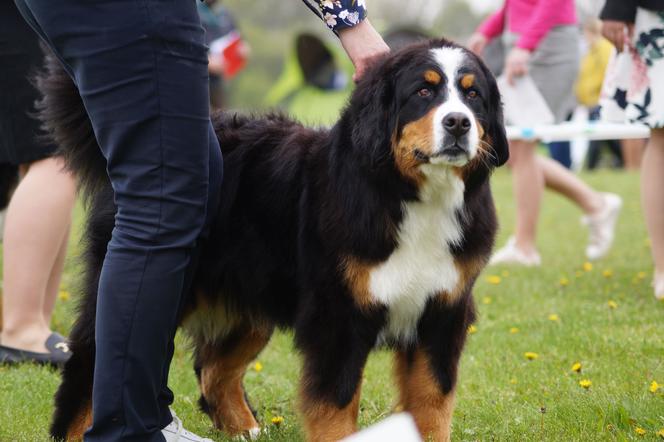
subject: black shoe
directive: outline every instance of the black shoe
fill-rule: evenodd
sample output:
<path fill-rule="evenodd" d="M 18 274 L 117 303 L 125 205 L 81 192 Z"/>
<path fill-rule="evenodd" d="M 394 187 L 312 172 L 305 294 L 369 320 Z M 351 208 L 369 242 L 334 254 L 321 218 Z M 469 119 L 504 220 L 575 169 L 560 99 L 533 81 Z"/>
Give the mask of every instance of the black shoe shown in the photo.
<path fill-rule="evenodd" d="M 44 353 L 33 352 L 0 345 L 0 364 L 8 364 L 33 363 L 43 365 L 49 365 L 60 368 L 72 356 L 65 338 L 57 333 L 52 333 L 47 339 L 45 343 L 48 352 Z"/>

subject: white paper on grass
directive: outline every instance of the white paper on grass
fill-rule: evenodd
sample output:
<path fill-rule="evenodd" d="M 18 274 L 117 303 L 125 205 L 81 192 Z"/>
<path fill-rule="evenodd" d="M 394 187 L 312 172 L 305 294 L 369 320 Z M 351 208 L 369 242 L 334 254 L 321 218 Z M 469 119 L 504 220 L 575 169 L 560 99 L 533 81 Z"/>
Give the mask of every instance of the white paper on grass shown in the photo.
<path fill-rule="evenodd" d="M 503 99 L 505 120 L 507 124 L 525 127 L 532 127 L 537 125 L 554 123 L 555 118 L 529 74 L 514 79 L 514 84 L 509 84 L 504 74 L 496 80 Z"/>
<path fill-rule="evenodd" d="M 411 415 L 407 413 L 399 413 L 391 416 L 378 423 L 371 426 L 342 440 L 341 442 L 421 442 L 422 440 L 420 436 L 415 423 Z"/>

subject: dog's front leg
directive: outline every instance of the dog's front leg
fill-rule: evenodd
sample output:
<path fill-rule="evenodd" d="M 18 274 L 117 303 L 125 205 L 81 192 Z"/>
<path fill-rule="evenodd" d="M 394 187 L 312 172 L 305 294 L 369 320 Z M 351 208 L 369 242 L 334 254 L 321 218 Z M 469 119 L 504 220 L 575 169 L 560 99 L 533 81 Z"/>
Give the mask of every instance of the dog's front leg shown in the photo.
<path fill-rule="evenodd" d="M 466 330 L 474 315 L 471 297 L 467 297 L 450 306 L 439 300 L 431 302 L 427 307 L 418 327 L 418 344 L 396 351 L 395 372 L 400 392 L 400 402 L 405 411 L 411 413 L 424 440 L 428 441 L 445 442 L 450 440 L 458 362 L 465 340 Z"/>
<path fill-rule="evenodd" d="M 363 370 L 369 353 L 375 344 L 376 330 L 361 321 L 357 321 L 360 317 L 350 314 L 343 323 L 319 316 L 296 330 L 296 339 L 304 357 L 304 363 L 300 391 L 300 409 L 303 420 L 306 440 L 310 442 L 330 442 L 339 440 L 355 432 L 359 408 L 360 393 Z"/>

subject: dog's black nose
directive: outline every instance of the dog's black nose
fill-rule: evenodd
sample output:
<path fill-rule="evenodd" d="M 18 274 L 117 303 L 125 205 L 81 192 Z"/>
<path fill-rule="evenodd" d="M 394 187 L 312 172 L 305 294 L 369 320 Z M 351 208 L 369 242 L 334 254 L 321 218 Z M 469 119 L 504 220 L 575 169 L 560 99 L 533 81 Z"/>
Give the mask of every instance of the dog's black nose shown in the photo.
<path fill-rule="evenodd" d="M 445 131 L 454 136 L 458 138 L 464 135 L 469 131 L 471 127 L 471 123 L 469 118 L 465 114 L 458 112 L 453 112 L 444 117 L 443 124 Z"/>

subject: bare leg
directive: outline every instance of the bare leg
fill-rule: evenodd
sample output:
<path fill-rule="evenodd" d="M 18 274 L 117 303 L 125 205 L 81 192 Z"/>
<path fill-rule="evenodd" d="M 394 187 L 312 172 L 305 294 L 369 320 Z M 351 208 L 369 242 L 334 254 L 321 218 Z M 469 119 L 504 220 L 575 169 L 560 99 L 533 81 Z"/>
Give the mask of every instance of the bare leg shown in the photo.
<path fill-rule="evenodd" d="M 656 274 L 664 279 L 664 197 L 662 193 L 664 186 L 664 129 L 653 129 L 651 133 L 651 137 L 643 156 L 641 180 L 642 194 L 642 204 L 647 227 L 650 238 Z"/>
<path fill-rule="evenodd" d="M 591 188 L 573 173 L 563 167 L 558 163 L 549 158 L 538 155 L 536 158 L 543 175 L 546 187 L 559 193 L 567 197 L 579 206 L 585 213 L 590 214 L 596 213 L 602 209 L 604 205 L 604 201 L 600 193 Z"/>
<path fill-rule="evenodd" d="M 544 187 L 544 179 L 542 171 L 537 160 L 537 156 L 535 151 L 536 143 L 528 141 L 514 141 L 510 147 L 513 189 L 517 205 L 516 228 L 515 235 L 516 247 L 526 254 L 536 253 L 536 231 L 542 195 Z"/>
<path fill-rule="evenodd" d="M 47 285 L 43 305 L 43 314 L 45 324 L 50 324 L 52 315 L 59 290 L 63 270 L 66 256 L 69 237 L 70 228 L 68 227 L 62 239 L 61 245 L 52 268 Z"/>
<path fill-rule="evenodd" d="M 62 170 L 62 160 L 55 158 L 48 158 L 31 164 L 25 176 L 16 189 L 8 208 L 4 235 L 4 262 L 3 328 L 0 342 L 7 346 L 37 352 L 45 352 L 44 342 L 50 333 L 50 327 L 43 316 L 52 310 L 52 301 L 45 301 L 49 282 L 56 279 L 53 274 L 71 221 L 71 213 L 75 200 L 75 183 L 73 177 Z"/>
<path fill-rule="evenodd" d="M 626 170 L 638 170 L 641 164 L 641 161 L 646 143 L 646 140 L 640 139 L 626 139 L 621 141 L 621 146 L 623 157 L 624 166 Z"/>

